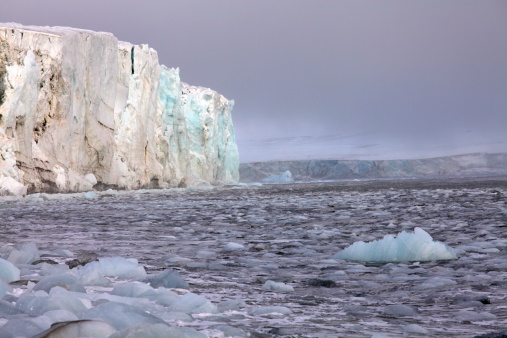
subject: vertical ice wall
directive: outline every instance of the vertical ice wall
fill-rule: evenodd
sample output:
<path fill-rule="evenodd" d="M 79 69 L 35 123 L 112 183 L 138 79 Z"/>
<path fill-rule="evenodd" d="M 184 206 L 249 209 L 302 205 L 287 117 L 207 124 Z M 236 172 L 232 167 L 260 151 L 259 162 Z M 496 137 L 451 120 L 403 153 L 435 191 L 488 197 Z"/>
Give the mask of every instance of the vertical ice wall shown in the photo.
<path fill-rule="evenodd" d="M 239 162 L 231 116 L 232 102 L 210 89 L 190 86 L 180 81 L 178 69 L 170 69 L 159 65 L 157 52 L 145 45 L 138 46 L 119 41 L 111 34 L 61 27 L 27 27 L 14 24 L 0 24 L 0 194 L 21 194 L 34 191 L 69 192 L 109 186 L 128 189 L 189 185 L 202 180 L 215 184 L 237 181 Z"/>

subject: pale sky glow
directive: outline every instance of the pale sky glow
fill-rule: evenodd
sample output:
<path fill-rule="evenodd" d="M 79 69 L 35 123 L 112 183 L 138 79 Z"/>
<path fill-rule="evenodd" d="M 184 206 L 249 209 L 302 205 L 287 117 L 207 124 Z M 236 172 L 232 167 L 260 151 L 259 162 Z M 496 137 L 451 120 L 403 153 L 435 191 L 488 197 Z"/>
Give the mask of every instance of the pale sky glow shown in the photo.
<path fill-rule="evenodd" d="M 507 151 L 507 1 L 432 0 L 408 1 L 254 0 L 117 1 L 1 0 L 0 5 L 0 22 L 16 22 L 27 25 L 69 26 L 113 33 L 118 39 L 138 44 L 146 43 L 158 51 L 161 64 L 179 68 L 182 80 L 191 84 L 213 88 L 236 102 L 233 117 L 242 161 L 294 158 L 406 157 L 440 155 L 445 152 L 492 151 Z"/>

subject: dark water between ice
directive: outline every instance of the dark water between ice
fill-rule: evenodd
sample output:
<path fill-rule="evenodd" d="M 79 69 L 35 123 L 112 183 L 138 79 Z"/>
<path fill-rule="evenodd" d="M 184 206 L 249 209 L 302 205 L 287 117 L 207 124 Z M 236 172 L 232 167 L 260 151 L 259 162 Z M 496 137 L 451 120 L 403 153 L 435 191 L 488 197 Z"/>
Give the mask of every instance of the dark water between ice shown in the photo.
<path fill-rule="evenodd" d="M 380 334 L 392 336 L 414 336 L 421 329 L 431 336 L 457 336 L 468 337 L 507 329 L 507 179 L 491 180 L 349 182 L 333 182 L 192 191 L 166 190 L 124 193 L 92 199 L 73 199 L 30 202 L 0 202 L 0 229 L 3 243 L 35 242 L 40 250 L 68 249 L 76 253 L 93 250 L 100 256 L 136 257 L 150 273 L 174 267 L 190 284 L 190 290 L 215 302 L 237 299 L 245 301 L 246 308 L 210 316 L 196 316 L 193 322 L 179 324 L 205 331 L 222 324 L 241 329 L 247 335 L 255 337 L 277 335 L 332 337 L 364 337 Z M 405 230 L 412 230 L 417 226 L 423 228 L 437 240 L 446 242 L 458 251 L 459 260 L 421 263 L 369 264 L 329 260 L 330 256 L 358 240 L 370 241 Z M 286 306 L 292 314 L 254 314 L 248 309 L 265 305 Z M 294 291 L 285 293 L 263 290 L 262 285 L 268 279 L 294 286 Z M 409 315 L 397 315 L 386 312 L 387 305 L 415 306 L 416 313 Z M 244 244 L 245 250 L 224 251 L 223 246 L 229 242 Z M 424 288 L 425 281 L 452 280 L 441 287 Z M 311 279 L 334 281 L 333 287 L 309 285 Z"/>

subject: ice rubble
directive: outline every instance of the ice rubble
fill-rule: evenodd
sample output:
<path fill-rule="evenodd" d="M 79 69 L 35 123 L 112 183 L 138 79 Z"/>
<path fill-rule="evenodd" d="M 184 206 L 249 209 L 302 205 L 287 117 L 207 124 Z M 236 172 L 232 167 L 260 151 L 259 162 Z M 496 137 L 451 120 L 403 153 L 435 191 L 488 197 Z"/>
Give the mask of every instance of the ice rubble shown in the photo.
<path fill-rule="evenodd" d="M 396 237 L 392 235 L 387 235 L 382 239 L 367 243 L 362 241 L 356 242 L 333 256 L 333 258 L 354 261 L 387 262 L 433 261 L 434 260 L 443 260 L 458 259 L 454 249 L 442 242 L 436 241 L 423 229 L 416 227 L 413 233 L 402 231 Z"/>
<path fill-rule="evenodd" d="M 192 186 L 194 182 L 225 183 L 238 181 L 239 159 L 231 116 L 233 103 L 211 89 L 190 86 L 180 81 L 179 70 L 159 65 L 157 52 L 146 45 L 135 45 L 117 40 L 112 34 L 64 27 L 36 27 L 9 23 L 0 25 L 0 195 L 23 195 L 29 192 L 70 192 L 89 191 L 94 186 L 132 189 L 179 186 Z M 93 194 L 86 194 L 86 198 L 94 198 Z"/>
<path fill-rule="evenodd" d="M 209 336 L 190 327 L 180 327 L 194 320 L 194 316 L 207 316 L 226 311 L 235 311 L 246 306 L 245 302 L 237 299 L 214 304 L 206 298 L 188 291 L 190 285 L 174 270 L 163 271 L 155 275 L 148 275 L 137 260 L 118 257 L 106 257 L 95 260 L 71 269 L 64 261 L 71 262 L 73 254 L 65 250 L 59 250 L 41 255 L 34 243 L 0 247 L 0 255 L 8 259 L 0 259 L 0 337 L 28 336 L 33 337 L 69 337 L 86 336 L 119 338 L 124 337 L 176 337 L 203 338 Z M 250 307 L 247 311 L 249 315 L 290 314 L 292 310 L 281 306 Z M 224 325 L 213 327 L 216 336 L 244 336 L 247 334 L 240 329 Z M 49 264 L 47 257 L 61 262 Z"/>

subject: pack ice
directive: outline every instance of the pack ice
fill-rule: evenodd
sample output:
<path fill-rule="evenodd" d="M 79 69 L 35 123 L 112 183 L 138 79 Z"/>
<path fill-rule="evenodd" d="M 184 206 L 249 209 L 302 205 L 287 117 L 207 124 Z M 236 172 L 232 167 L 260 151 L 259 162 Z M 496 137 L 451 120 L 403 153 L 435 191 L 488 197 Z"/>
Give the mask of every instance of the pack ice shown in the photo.
<path fill-rule="evenodd" d="M 445 243 L 434 240 L 427 232 L 417 226 L 412 233 L 404 231 L 400 232 L 396 237 L 392 235 L 387 235 L 382 239 L 367 243 L 362 241 L 358 241 L 336 254 L 331 258 L 355 261 L 386 262 L 434 261 L 432 260 L 443 260 L 458 259 L 455 250 Z"/>
<path fill-rule="evenodd" d="M 216 184 L 236 182 L 238 178 L 239 159 L 231 116 L 233 102 L 211 89 L 191 86 L 180 81 L 179 70 L 159 65 L 157 52 L 146 45 L 135 45 L 117 40 L 112 34 L 64 27 L 35 27 L 9 23 L 0 25 L 0 195 L 21 195 L 34 192 L 79 192 L 101 187 L 113 187 L 125 189 L 184 186 L 192 186 L 195 182 Z"/>

